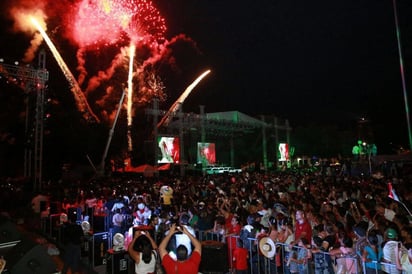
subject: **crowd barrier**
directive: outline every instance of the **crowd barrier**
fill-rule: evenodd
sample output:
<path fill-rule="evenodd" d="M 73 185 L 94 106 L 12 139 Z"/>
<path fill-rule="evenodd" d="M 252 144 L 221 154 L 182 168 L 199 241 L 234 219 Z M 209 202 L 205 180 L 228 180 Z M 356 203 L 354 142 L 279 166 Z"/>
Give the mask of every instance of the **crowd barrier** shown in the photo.
<path fill-rule="evenodd" d="M 354 254 L 343 256 L 333 256 L 329 253 L 320 251 L 314 252 L 309 247 L 307 252 L 311 255 L 301 263 L 295 266 L 291 261 L 290 254 L 298 254 L 303 247 L 293 246 L 279 242 L 274 242 L 276 249 L 275 255 L 271 258 L 265 257 L 259 249 L 259 242 L 257 238 L 248 238 L 246 246 L 252 247 L 248 251 L 248 274 L 269 274 L 288 273 L 314 274 L 335 273 L 339 274 L 378 273 L 380 269 L 388 269 L 387 273 L 396 274 L 406 274 L 406 272 L 397 270 L 396 265 L 382 262 L 371 262 L 377 267 L 374 269 L 367 269 L 365 264 L 360 257 Z M 196 236 L 198 240 L 204 244 L 205 253 L 208 257 L 202 256 L 201 273 L 234 273 L 233 254 L 238 236 L 224 236 L 218 233 L 211 231 L 204 231 L 196 230 Z M 110 212 L 103 217 L 95 216 L 90 220 L 97 236 L 106 232 L 111 234 L 112 230 L 111 219 L 114 214 Z M 56 223 L 59 222 L 57 214 L 53 214 L 43 220 L 42 226 L 45 233 L 61 241 L 61 230 L 56 230 Z M 164 235 L 159 235 L 155 231 L 153 235 L 156 242 L 160 242 Z M 221 262 L 225 256 L 228 260 L 220 264 L 216 270 L 214 262 Z M 96 262 L 95 256 L 92 256 L 93 266 Z M 78 213 L 75 220 L 78 222 Z M 220 243 L 219 247 L 216 243 Z"/>
<path fill-rule="evenodd" d="M 271 258 L 265 257 L 259 249 L 259 243 L 257 238 L 248 238 L 249 243 L 246 245 L 252 247 L 248 250 L 249 254 L 248 263 L 249 268 L 247 273 L 254 274 L 274 274 L 283 273 L 287 274 L 291 273 L 312 274 L 337 273 L 335 274 L 385 273 L 378 270 L 383 269 L 388 269 L 387 273 L 396 274 L 407 274 L 407 272 L 396 270 L 396 265 L 388 263 L 374 261 L 375 269 L 367 269 L 365 264 L 360 257 L 355 254 L 340 256 L 333 256 L 327 252 L 318 251 L 314 252 L 311 248 L 306 248 L 309 255 L 303 263 L 298 265 L 296 269 L 291 269 L 292 265 L 290 259 L 290 254 L 298 254 L 302 247 L 294 246 L 278 242 L 274 242 L 276 249 L 275 255 Z M 218 239 L 227 246 L 228 254 L 228 269 L 226 273 L 232 273 L 233 267 L 232 261 L 234 248 L 233 244 L 239 236 L 229 236 L 224 239 L 216 233 L 208 231 L 197 231 L 199 241 L 205 241 L 211 239 Z"/>

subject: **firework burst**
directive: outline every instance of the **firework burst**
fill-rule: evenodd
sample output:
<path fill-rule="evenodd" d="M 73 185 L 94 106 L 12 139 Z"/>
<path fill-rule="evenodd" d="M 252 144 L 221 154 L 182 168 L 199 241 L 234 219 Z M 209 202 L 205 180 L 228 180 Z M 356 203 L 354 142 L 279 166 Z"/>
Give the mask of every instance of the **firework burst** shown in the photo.
<path fill-rule="evenodd" d="M 156 46 L 165 40 L 164 36 L 166 29 L 165 20 L 160 14 L 150 1 L 142 0 L 116 0 L 112 1 L 106 0 L 102 1 L 98 0 L 84 0 L 77 5 L 77 8 L 73 11 L 72 38 L 80 47 L 99 47 L 102 45 L 106 46 L 118 43 L 128 39 L 138 42 L 148 43 L 152 46 Z"/>
<path fill-rule="evenodd" d="M 145 44 L 147 44 L 152 47 L 156 47 L 160 44 L 163 44 L 165 41 L 165 37 L 166 27 L 165 20 L 160 14 L 158 10 L 148 1 L 142 0 L 137 2 L 136 11 L 133 16 L 128 29 L 128 33 L 132 40 L 143 40 Z"/>
<path fill-rule="evenodd" d="M 180 40 L 191 45 L 197 49 L 194 42 L 183 35 L 174 36 L 170 41 L 165 38 L 166 28 L 165 20 L 150 0 L 62 0 L 58 1 L 46 0 L 33 1 L 29 0 L 15 0 L 10 12 L 16 22 L 14 30 L 25 32 L 34 37 L 26 54 L 25 61 L 30 62 L 35 58 L 37 49 L 42 42 L 42 36 L 46 37 L 49 23 L 51 37 L 47 44 L 53 49 L 53 55 L 70 84 L 71 90 L 76 101 L 77 106 L 82 113 L 87 113 L 97 121 L 113 122 L 117 111 L 116 105 L 123 92 L 126 81 L 128 86 L 128 93 L 126 105 L 128 130 L 132 125 L 132 117 L 137 108 L 149 104 L 154 96 L 163 102 L 166 97 L 165 88 L 158 72 L 159 66 L 168 65 L 174 70 L 176 65 L 173 55 L 173 44 Z M 75 47 L 77 62 L 77 80 L 64 62 L 57 49 L 62 47 L 58 35 L 67 39 L 63 43 Z M 36 18 L 44 31 L 40 36 L 32 24 L 27 24 L 27 16 L 32 16 Z M 128 131 L 128 135 L 129 151 L 131 148 L 131 135 Z M 57 48 L 53 46 L 51 39 L 55 41 Z M 88 107 L 88 100 L 93 100 Z M 94 117 L 93 109 L 98 116 Z M 97 66 L 94 60 L 99 61 Z"/>

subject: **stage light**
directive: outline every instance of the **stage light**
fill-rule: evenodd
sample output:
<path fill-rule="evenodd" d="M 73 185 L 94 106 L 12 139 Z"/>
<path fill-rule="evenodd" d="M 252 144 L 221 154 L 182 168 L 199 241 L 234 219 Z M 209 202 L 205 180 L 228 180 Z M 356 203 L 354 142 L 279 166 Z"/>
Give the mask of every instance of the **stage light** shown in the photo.
<path fill-rule="evenodd" d="M 113 247 L 114 251 L 119 251 L 124 250 L 124 241 L 125 243 L 124 236 L 120 233 L 116 233 L 113 238 Z"/>
<path fill-rule="evenodd" d="M 90 223 L 86 221 L 84 221 L 81 223 L 81 227 L 85 236 L 86 235 L 90 232 Z"/>

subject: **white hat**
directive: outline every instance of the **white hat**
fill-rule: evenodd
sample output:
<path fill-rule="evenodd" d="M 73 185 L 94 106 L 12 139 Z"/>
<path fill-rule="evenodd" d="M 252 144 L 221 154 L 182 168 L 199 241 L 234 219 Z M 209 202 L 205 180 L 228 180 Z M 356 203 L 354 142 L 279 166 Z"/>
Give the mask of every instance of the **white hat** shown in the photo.
<path fill-rule="evenodd" d="M 259 242 L 259 248 L 263 255 L 268 258 L 273 258 L 276 253 L 276 248 L 274 242 L 268 237 L 263 237 Z"/>
<path fill-rule="evenodd" d="M 139 203 L 138 205 L 138 209 L 143 210 L 145 208 L 145 204 L 143 203 Z"/>

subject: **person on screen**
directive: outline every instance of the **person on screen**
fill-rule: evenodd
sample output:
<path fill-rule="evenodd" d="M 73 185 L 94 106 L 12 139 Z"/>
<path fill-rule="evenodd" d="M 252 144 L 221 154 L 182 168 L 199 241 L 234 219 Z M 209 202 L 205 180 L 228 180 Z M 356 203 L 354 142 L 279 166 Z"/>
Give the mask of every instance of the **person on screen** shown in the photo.
<path fill-rule="evenodd" d="M 170 138 L 162 137 L 158 145 L 160 149 L 162 157 L 158 162 L 161 163 L 178 163 L 180 160 L 180 149 L 179 138 Z"/>
<path fill-rule="evenodd" d="M 210 165 L 215 163 L 216 162 L 215 159 L 214 149 L 212 149 L 212 145 L 210 143 L 199 148 L 200 161 L 204 164 L 206 165 Z"/>
<path fill-rule="evenodd" d="M 284 143 L 280 143 L 278 149 L 279 147 L 280 157 L 280 161 L 285 161 L 289 160 L 289 151 L 288 144 Z"/>
<path fill-rule="evenodd" d="M 173 163 L 173 160 L 171 156 L 171 152 L 169 150 L 169 146 L 166 138 L 161 138 L 161 139 L 158 145 L 160 149 L 162 157 L 161 160 L 157 161 L 160 163 Z"/>

